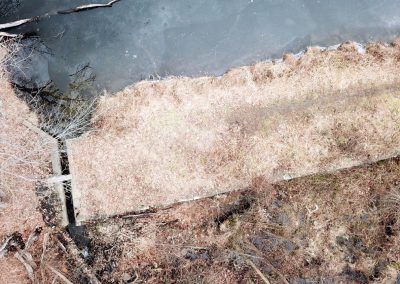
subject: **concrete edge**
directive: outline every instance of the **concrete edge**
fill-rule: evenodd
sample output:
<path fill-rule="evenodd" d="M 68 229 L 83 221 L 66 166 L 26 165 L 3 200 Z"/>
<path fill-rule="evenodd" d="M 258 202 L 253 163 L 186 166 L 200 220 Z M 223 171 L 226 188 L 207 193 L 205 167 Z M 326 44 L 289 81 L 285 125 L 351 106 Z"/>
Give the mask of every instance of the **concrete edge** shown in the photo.
<path fill-rule="evenodd" d="M 56 139 L 40 129 L 32 123 L 27 120 L 22 123 L 30 130 L 38 134 L 41 138 L 43 140 L 50 146 L 50 156 L 52 168 L 52 172 L 55 177 L 62 176 L 62 169 L 61 165 L 59 148 L 57 139 Z M 52 187 L 56 192 L 58 194 L 59 200 L 61 204 L 61 226 L 66 226 L 69 224 L 67 211 L 66 204 L 66 198 L 62 182 L 55 182 L 53 183 L 48 183 L 48 186 Z"/>
<path fill-rule="evenodd" d="M 80 201 L 81 193 L 74 178 L 74 174 L 75 170 L 74 167 L 72 151 L 72 144 L 75 139 L 69 139 L 65 141 L 66 148 L 69 164 L 69 168 L 71 179 L 71 196 L 73 203 L 75 218 L 76 225 L 81 225 L 82 223 L 86 218 L 80 214 L 79 210 L 80 208 Z"/>
<path fill-rule="evenodd" d="M 292 175 L 289 173 L 285 173 L 274 179 L 271 179 L 270 182 L 271 184 L 280 182 L 285 181 L 289 181 L 301 178 L 305 178 L 313 176 L 319 174 L 332 174 L 339 171 L 346 170 L 358 167 L 366 166 L 383 161 L 395 158 L 400 156 L 400 150 L 396 150 L 391 154 L 380 157 L 376 157 L 375 159 L 363 160 L 358 161 L 356 160 L 352 161 L 347 165 L 343 167 L 336 167 L 338 168 L 333 167 L 317 172 L 313 172 L 302 174 L 296 175 Z M 155 207 L 157 208 L 165 208 L 170 206 L 176 204 L 209 198 L 215 197 L 221 195 L 226 194 L 240 190 L 241 189 L 235 189 L 228 191 L 222 191 L 218 193 L 205 196 L 199 196 L 188 199 L 182 199 L 172 203 L 160 206 Z M 138 209 L 137 211 L 147 210 L 152 207 L 143 207 L 143 209 Z M 108 216 L 108 217 L 118 216 L 114 215 L 112 216 Z M 91 221 L 90 219 L 86 221 Z"/>
<path fill-rule="evenodd" d="M 292 175 L 289 173 L 285 173 L 277 177 L 270 180 L 269 182 L 273 184 L 278 182 L 294 180 L 296 179 L 310 177 L 314 175 L 321 174 L 331 174 L 339 171 L 346 170 L 358 167 L 366 166 L 383 161 L 395 158 L 400 156 L 400 149 L 396 150 L 390 154 L 365 160 L 355 160 L 351 161 L 346 165 L 342 167 L 331 167 L 318 172 L 313 172 L 296 175 Z M 159 209 L 161 210 L 177 204 L 215 197 L 226 194 L 239 191 L 241 188 L 231 190 L 227 191 L 221 191 L 216 193 L 203 196 L 195 196 L 191 198 L 185 199 L 180 199 L 176 201 L 171 203 L 154 206 L 143 206 L 133 210 L 118 214 L 108 215 L 99 216 L 94 218 L 85 218 L 85 216 L 80 216 L 79 221 L 79 225 L 83 225 L 87 223 L 103 219 L 113 218 L 113 217 L 129 215 L 138 212 L 145 212 L 152 209 Z M 75 208 L 75 202 L 74 205 Z"/>

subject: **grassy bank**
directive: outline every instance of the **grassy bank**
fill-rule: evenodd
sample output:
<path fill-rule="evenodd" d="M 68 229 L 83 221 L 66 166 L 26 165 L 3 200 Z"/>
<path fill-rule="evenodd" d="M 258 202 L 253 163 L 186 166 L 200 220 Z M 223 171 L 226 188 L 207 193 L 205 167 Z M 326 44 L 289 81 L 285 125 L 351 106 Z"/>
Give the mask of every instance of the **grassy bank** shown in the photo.
<path fill-rule="evenodd" d="M 400 138 L 400 45 L 396 42 L 389 46 L 371 43 L 362 54 L 354 43 L 342 44 L 337 51 L 325 51 L 310 47 L 302 58 L 287 54 L 281 62 L 264 62 L 232 70 L 220 77 L 190 78 L 170 78 L 156 82 L 141 82 L 115 95 L 102 98 L 99 104 L 76 110 L 76 123 L 65 126 L 65 120 L 55 117 L 49 125 L 16 96 L 5 71 L 0 74 L 0 283 L 334 283 L 397 283 L 400 279 L 400 161 L 398 157 L 375 162 L 380 159 L 397 154 Z M 71 165 L 82 194 L 75 212 L 85 223 L 84 227 L 61 228 L 54 220 L 54 208 L 43 182 L 51 173 L 47 145 L 23 124 L 26 120 L 47 130 L 62 140 L 79 135 L 86 131 L 93 107 L 92 130 L 69 143 L 72 148 Z M 1 48 L 0 63 L 7 64 L 8 51 Z M 134 211 L 144 205 L 151 206 L 147 211 Z M 182 199 L 198 199 L 188 202 L 174 203 Z M 68 231 L 78 237 L 72 240 Z"/>
<path fill-rule="evenodd" d="M 73 179 L 74 200 L 79 220 L 86 221 L 103 216 L 110 216 L 149 207 L 166 206 L 175 202 L 205 197 L 242 188 L 261 177 L 273 181 L 339 169 L 396 156 L 400 148 L 400 63 L 400 48 L 397 43 L 387 46 L 379 44 L 369 44 L 364 52 L 359 52 L 356 43 L 342 44 L 337 50 L 324 50 L 310 47 L 300 59 L 287 54 L 282 62 L 261 62 L 254 65 L 235 69 L 220 77 L 186 78 L 170 78 L 155 82 L 140 82 L 114 95 L 102 97 L 97 108 L 94 130 L 70 142 L 70 166 Z"/>

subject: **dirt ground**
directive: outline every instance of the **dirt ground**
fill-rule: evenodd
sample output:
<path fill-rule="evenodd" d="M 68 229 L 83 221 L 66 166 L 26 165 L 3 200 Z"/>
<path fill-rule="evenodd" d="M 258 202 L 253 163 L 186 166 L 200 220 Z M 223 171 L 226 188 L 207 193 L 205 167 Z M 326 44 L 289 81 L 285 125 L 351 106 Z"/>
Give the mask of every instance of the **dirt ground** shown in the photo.
<path fill-rule="evenodd" d="M 95 222 L 87 226 L 88 236 L 91 240 L 87 259 L 101 283 L 325 283 L 400 283 L 400 157 L 373 164 L 324 175 L 314 175 L 274 184 L 270 184 L 261 179 L 254 179 L 252 185 L 237 192 L 180 204 L 162 210 L 133 214 Z"/>

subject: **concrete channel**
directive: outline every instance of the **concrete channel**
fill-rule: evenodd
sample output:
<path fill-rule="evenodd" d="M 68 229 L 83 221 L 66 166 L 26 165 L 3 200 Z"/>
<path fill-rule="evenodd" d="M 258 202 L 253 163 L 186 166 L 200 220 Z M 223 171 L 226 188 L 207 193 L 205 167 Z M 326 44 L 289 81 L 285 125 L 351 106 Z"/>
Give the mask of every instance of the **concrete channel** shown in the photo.
<path fill-rule="evenodd" d="M 71 180 L 71 175 L 63 175 L 62 170 L 60 149 L 59 148 L 59 141 L 36 126 L 28 121 L 24 121 L 24 125 L 29 129 L 39 135 L 45 144 L 49 145 L 52 172 L 52 176 L 46 180 L 47 186 L 52 190 L 57 193 L 61 207 L 60 210 L 61 217 L 60 225 L 64 227 L 68 225 L 69 223 L 67 208 L 66 196 L 64 186 L 64 182 Z"/>

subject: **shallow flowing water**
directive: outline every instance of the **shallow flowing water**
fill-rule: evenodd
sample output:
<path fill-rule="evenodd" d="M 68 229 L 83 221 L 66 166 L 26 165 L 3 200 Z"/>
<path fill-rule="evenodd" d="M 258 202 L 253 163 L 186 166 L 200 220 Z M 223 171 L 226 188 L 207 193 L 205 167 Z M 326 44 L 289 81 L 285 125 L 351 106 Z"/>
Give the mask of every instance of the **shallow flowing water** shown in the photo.
<path fill-rule="evenodd" d="M 395 0 L 244 0 L 122 0 L 111 8 L 104 8 L 66 15 L 59 15 L 9 31 L 16 33 L 35 33 L 48 49 L 50 54 L 34 60 L 32 68 L 23 73 L 29 77 L 32 72 L 37 77 L 50 78 L 59 89 L 66 92 L 71 88 L 73 73 L 87 65 L 96 90 L 116 91 L 141 79 L 159 78 L 171 75 L 181 75 L 196 76 L 208 74 L 219 75 L 235 66 L 246 65 L 262 60 L 281 57 L 284 52 L 297 52 L 309 45 L 332 45 L 348 40 L 363 42 L 382 40 L 389 41 L 400 34 L 400 1 Z M 107 2 L 103 0 L 91 1 L 85 0 L 1 0 L 0 23 L 43 14 L 49 11 L 72 8 L 82 4 Z"/>

